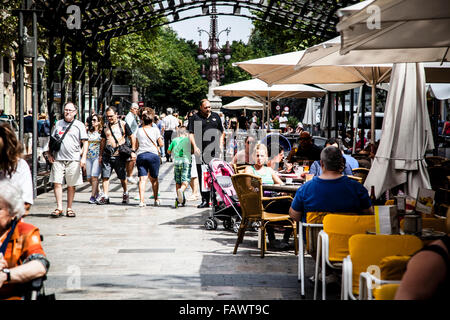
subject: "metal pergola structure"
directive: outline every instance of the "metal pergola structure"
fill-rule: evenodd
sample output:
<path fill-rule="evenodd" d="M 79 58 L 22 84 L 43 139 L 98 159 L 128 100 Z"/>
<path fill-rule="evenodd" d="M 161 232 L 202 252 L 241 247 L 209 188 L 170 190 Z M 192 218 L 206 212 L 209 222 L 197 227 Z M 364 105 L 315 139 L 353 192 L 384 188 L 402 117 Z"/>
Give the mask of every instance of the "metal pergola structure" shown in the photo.
<path fill-rule="evenodd" d="M 66 92 L 67 88 L 66 55 L 70 54 L 71 90 L 72 101 L 76 102 L 78 93 L 82 98 L 78 103 L 82 122 L 85 112 L 86 79 L 89 98 L 89 110 L 93 109 L 93 88 L 97 88 L 97 104 L 103 112 L 105 106 L 111 103 L 113 67 L 110 57 L 110 40 L 113 38 L 170 24 L 175 22 L 212 14 L 209 9 L 214 3 L 217 8 L 217 15 L 228 15 L 239 16 L 277 25 L 323 40 L 337 36 L 336 27 L 338 20 L 336 10 L 358 2 L 360 0 L 286 0 L 282 1 L 268 0 L 95 0 L 21 0 L 21 7 L 13 11 L 19 18 L 19 48 L 17 57 L 19 69 L 17 74 L 19 114 L 23 114 L 24 94 L 23 81 L 24 57 L 32 58 L 33 64 L 33 169 L 33 181 L 36 188 L 37 161 L 36 157 L 37 135 L 37 73 L 36 69 L 37 51 L 37 37 L 47 40 L 48 55 L 46 56 L 47 74 L 47 105 L 51 124 L 62 112 L 62 106 L 67 101 Z M 32 54 L 24 39 L 24 26 L 32 21 Z M 56 84 L 60 84 L 61 104 L 55 103 Z M 23 117 L 19 117 L 19 138 L 23 139 Z M 38 36 L 38 24 L 45 30 Z M 82 83 L 78 92 L 77 81 Z M 77 63 L 81 54 L 81 64 Z"/>

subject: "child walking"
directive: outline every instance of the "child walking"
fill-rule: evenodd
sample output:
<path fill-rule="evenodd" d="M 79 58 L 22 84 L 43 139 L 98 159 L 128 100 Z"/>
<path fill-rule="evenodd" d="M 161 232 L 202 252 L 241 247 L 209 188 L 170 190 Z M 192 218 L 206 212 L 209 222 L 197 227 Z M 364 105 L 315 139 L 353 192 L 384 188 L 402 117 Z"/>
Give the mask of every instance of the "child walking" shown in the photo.
<path fill-rule="evenodd" d="M 174 162 L 174 176 L 176 184 L 176 188 L 177 198 L 175 205 L 176 208 L 179 205 L 184 205 L 186 200 L 184 193 L 190 182 L 191 178 L 191 167 L 192 163 L 191 150 L 191 145 L 189 140 L 188 133 L 186 127 L 180 127 L 177 131 L 178 137 L 173 140 L 170 145 L 168 149 L 168 154 L 173 154 Z"/>

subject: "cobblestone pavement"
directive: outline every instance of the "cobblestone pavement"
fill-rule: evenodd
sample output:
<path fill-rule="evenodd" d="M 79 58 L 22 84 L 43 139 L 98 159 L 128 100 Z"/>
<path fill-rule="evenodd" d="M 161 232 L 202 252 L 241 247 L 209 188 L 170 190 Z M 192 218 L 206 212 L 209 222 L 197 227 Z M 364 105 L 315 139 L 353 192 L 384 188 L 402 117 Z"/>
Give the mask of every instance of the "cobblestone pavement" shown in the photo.
<path fill-rule="evenodd" d="M 237 235 L 233 232 L 224 228 L 220 222 L 217 230 L 206 230 L 203 224 L 210 214 L 210 209 L 196 209 L 198 202 L 188 202 L 185 207 L 174 208 L 175 196 L 172 163 L 164 163 L 160 170 L 160 191 L 161 207 L 154 207 L 147 191 L 147 207 L 138 207 L 139 201 L 133 198 L 137 195 L 137 185 L 130 185 L 130 205 L 121 205 L 122 191 L 119 179 L 112 177 L 110 188 L 111 205 L 88 204 L 91 188 L 87 182 L 78 188 L 73 208 L 78 217 L 50 218 L 50 213 L 55 207 L 53 191 L 38 196 L 26 221 L 39 227 L 44 238 L 43 245 L 51 264 L 46 287 L 47 293 L 55 293 L 57 299 L 200 299 L 204 300 L 219 299 L 301 299 L 297 279 L 297 257 L 291 251 L 269 251 L 263 260 L 257 247 L 257 232 L 248 232 L 236 255 L 232 254 Z M 312 276 L 314 267 L 311 258 L 306 258 L 306 276 Z M 312 298 L 312 284 L 307 280 L 307 298 Z M 147 190 L 152 190 L 148 182 Z"/>

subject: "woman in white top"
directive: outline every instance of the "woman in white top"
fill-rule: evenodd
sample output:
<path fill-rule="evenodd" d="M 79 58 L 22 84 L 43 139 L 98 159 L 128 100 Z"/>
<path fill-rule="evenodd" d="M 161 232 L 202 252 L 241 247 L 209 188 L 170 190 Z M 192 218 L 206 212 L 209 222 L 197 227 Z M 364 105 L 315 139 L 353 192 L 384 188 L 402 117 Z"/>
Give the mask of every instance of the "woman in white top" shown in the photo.
<path fill-rule="evenodd" d="M 147 175 L 149 177 L 151 182 L 155 201 L 153 205 L 157 206 L 161 204 L 158 198 L 158 193 L 159 183 L 158 179 L 160 163 L 161 160 L 159 152 L 159 147 L 163 146 L 163 141 L 159 129 L 152 126 L 155 113 L 153 109 L 147 107 L 141 115 L 142 125 L 143 126 L 138 129 L 136 134 L 137 144 L 137 156 L 136 163 L 138 171 L 139 181 L 138 189 L 139 188 L 140 207 L 145 207 L 145 188 L 147 179 Z"/>
<path fill-rule="evenodd" d="M 15 132 L 8 123 L 2 122 L 0 125 L 0 179 L 9 179 L 11 183 L 18 187 L 22 192 L 22 197 L 24 202 L 25 214 L 23 214 L 28 216 L 30 208 L 33 203 L 33 186 L 30 168 L 27 162 L 22 157 L 23 146 L 18 141 Z"/>

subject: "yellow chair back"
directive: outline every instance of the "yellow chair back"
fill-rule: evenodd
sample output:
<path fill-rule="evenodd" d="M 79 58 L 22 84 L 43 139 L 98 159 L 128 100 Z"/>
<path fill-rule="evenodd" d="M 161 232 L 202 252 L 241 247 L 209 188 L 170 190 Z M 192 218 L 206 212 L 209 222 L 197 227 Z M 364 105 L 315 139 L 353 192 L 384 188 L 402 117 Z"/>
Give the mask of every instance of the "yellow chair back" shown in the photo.
<path fill-rule="evenodd" d="M 359 288 L 359 276 L 361 272 L 367 272 L 367 268 L 370 266 L 375 266 L 380 267 L 381 261 L 384 257 L 399 255 L 403 256 L 408 255 L 412 255 L 423 247 L 423 243 L 418 237 L 410 235 L 377 235 L 357 234 L 350 237 L 349 242 L 349 252 L 351 257 L 353 268 L 352 282 L 354 294 L 358 294 Z"/>
<path fill-rule="evenodd" d="M 374 289 L 373 292 L 373 296 L 375 300 L 394 300 L 396 292 L 399 287 L 399 284 L 384 284 L 379 287 Z"/>
<path fill-rule="evenodd" d="M 349 254 L 348 245 L 348 241 L 351 236 L 355 234 L 365 234 L 367 230 L 373 230 L 375 227 L 375 220 L 374 215 L 356 215 L 334 214 L 327 214 L 323 220 L 323 230 L 329 235 L 329 261 L 341 261 Z"/>

